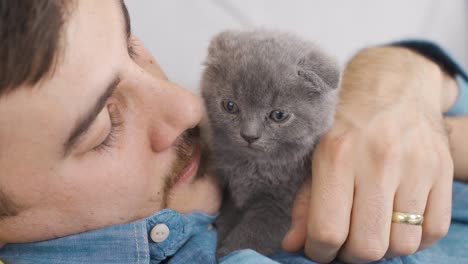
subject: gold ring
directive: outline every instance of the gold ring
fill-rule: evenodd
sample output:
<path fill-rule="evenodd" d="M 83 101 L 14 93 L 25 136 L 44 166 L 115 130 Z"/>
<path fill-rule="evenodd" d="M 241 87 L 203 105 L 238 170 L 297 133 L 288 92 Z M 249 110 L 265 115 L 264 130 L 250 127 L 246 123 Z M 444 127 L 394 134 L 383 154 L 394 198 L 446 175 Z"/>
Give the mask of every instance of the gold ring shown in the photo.
<path fill-rule="evenodd" d="M 392 215 L 392 222 L 405 224 L 414 225 L 422 225 L 424 217 L 423 216 L 423 215 L 418 214 L 414 214 L 398 212 L 394 211 Z"/>

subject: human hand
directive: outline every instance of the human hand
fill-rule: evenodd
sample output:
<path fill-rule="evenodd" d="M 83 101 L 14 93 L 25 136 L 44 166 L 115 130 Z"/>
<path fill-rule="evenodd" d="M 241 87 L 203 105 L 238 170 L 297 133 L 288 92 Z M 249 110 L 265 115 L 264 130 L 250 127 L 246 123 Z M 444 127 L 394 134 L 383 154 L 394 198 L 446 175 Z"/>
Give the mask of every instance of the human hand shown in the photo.
<path fill-rule="evenodd" d="M 362 263 L 378 260 L 384 257 L 407 255 L 429 246 L 444 236 L 449 228 L 451 212 L 451 189 L 453 177 L 453 164 L 443 123 L 440 102 L 442 75 L 440 69 L 431 62 L 416 54 L 401 48 L 381 48 L 363 52 L 354 58 L 348 66 L 343 78 L 341 95 L 334 126 L 321 140 L 313 156 L 312 180 L 309 188 L 305 187 L 298 195 L 293 211 L 292 227 L 282 243 L 286 251 L 296 251 L 305 246 L 305 252 L 312 259 L 319 262 L 329 262 L 337 257 L 345 262 Z M 423 226 L 392 223 L 392 211 L 425 215 Z"/>

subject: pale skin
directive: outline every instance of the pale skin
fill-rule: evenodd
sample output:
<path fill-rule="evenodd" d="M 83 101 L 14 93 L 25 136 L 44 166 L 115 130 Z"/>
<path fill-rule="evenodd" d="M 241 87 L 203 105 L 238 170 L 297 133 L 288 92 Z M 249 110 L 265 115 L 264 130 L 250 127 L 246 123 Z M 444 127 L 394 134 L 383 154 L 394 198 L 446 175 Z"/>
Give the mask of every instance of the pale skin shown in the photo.
<path fill-rule="evenodd" d="M 449 229 L 451 212 L 451 188 L 454 175 L 459 180 L 467 179 L 466 155 L 468 150 L 466 142 L 467 118 L 443 118 L 442 114 L 452 105 L 457 95 L 456 82 L 431 61 L 409 50 L 395 47 L 365 49 L 350 61 L 343 76 L 341 99 L 338 108 L 334 127 L 321 141 L 313 157 L 313 174 L 311 186 L 304 187 L 296 201 L 293 213 L 293 228 L 282 243 L 285 250 L 294 251 L 304 246 L 307 255 L 318 262 L 329 262 L 336 257 L 346 262 L 361 263 L 378 260 L 384 257 L 407 255 L 428 247 L 443 237 Z M 423 227 L 391 223 L 392 211 L 425 214 Z"/>
<path fill-rule="evenodd" d="M 25 242 L 49 239 L 131 221 L 147 216 L 163 208 L 164 181 L 171 170 L 176 157 L 174 150 L 182 133 L 200 123 L 203 113 L 200 99 L 168 80 L 159 66 L 140 42 L 135 43 L 137 55 L 133 60 L 127 52 L 127 42 L 123 27 L 123 16 L 117 1 L 79 0 L 65 27 L 64 37 L 66 45 L 53 75 L 34 87 L 20 87 L 7 96 L 0 99 L 0 167 L 1 189 L 19 206 L 19 215 L 0 221 L 0 243 Z M 351 89 L 348 96 L 345 87 L 335 126 L 320 145 L 314 157 L 314 179 L 311 187 L 306 185 L 296 204 L 294 215 L 295 230 L 283 245 L 292 251 L 306 245 L 306 252 L 312 258 L 326 263 L 338 254 L 342 259 L 354 262 L 363 262 L 387 255 L 407 254 L 432 243 L 445 234 L 450 218 L 450 190 L 453 166 L 445 134 L 438 125 L 442 120 L 442 90 L 435 85 L 443 82 L 440 72 L 425 85 L 434 89 L 423 98 L 431 103 L 426 104 L 421 100 L 420 110 L 433 103 L 427 110 L 437 118 L 427 123 L 416 114 L 410 115 L 402 102 L 384 111 L 360 109 L 357 99 L 370 100 L 372 94 L 354 95 Z M 168 207 L 184 213 L 197 210 L 212 214 L 218 211 L 220 204 L 220 193 L 215 177 L 207 176 L 188 180 L 169 190 Z M 65 158 L 62 150 L 64 142 L 78 119 L 87 113 L 97 99 L 116 75 L 120 81 L 116 89 L 86 134 Z M 403 186 L 422 191 L 399 197 L 398 210 L 423 213 L 426 207 L 427 224 L 422 227 L 394 226 L 389 223 L 395 193 L 405 193 Z M 111 131 L 110 111 L 114 113 L 116 106 L 123 121 L 123 128 L 115 138 L 114 145 L 101 152 L 95 150 Z M 452 129 L 451 140 L 461 140 L 462 122 L 457 119 L 447 119 Z M 461 162 L 457 155 L 467 153 L 465 149 L 453 148 L 456 175 L 466 175 L 466 168 L 457 167 Z M 401 156 L 412 157 L 415 152 L 419 166 L 407 166 Z M 418 155 L 437 152 L 437 169 L 426 170 L 427 163 L 433 166 L 434 157 Z M 397 154 L 386 153 L 387 147 L 395 143 L 415 141 L 419 143 L 391 147 Z M 400 130 L 399 125 L 411 126 L 410 133 L 395 133 Z M 383 144 L 376 139 L 383 129 L 387 133 Z M 349 155 L 362 157 L 370 162 L 355 162 Z M 359 144 L 359 156 L 352 153 L 352 144 Z M 406 120 L 400 120 L 403 115 L 421 121 L 416 123 Z M 411 241 L 399 248 L 398 238 Z M 387 164 L 393 164 L 396 169 L 386 172 Z M 367 122 L 377 114 L 379 122 Z M 376 247 L 367 247 L 369 241 L 375 242 Z M 428 66 L 428 70 L 437 71 L 438 67 Z M 359 197 L 379 197 L 381 199 L 364 199 Z M 433 65 L 422 59 L 421 65 Z M 428 211 L 426 203 L 436 208 Z M 381 225 L 368 225 L 367 220 Z M 375 212 L 376 207 L 388 209 Z M 411 98 L 411 88 L 405 95 Z M 368 216 L 368 220 L 357 217 Z M 377 159 L 371 157 L 377 152 Z M 380 188 L 377 196 L 376 187 Z"/>
<path fill-rule="evenodd" d="M 67 44 L 54 74 L 50 79 L 45 79 L 36 87 L 21 87 L 0 100 L 0 147 L 1 188 L 19 207 L 19 215 L 0 221 L 0 239 L 3 243 L 35 241 L 54 238 L 139 219 L 162 209 L 164 181 L 175 159 L 175 145 L 182 132 L 197 125 L 202 117 L 202 105 L 200 99 L 168 80 L 156 62 L 140 43 L 135 43 L 137 56 L 133 61 L 128 54 L 122 11 L 118 1 L 77 1 L 66 27 L 64 36 Z M 206 176 L 177 185 L 170 191 L 168 207 L 186 213 L 197 209 L 210 214 L 217 213 L 220 202 L 220 194 L 215 178 Z M 87 132 L 65 158 L 63 152 L 63 145 L 76 122 L 90 110 L 115 76 L 119 77 L 120 83 Z M 115 111 L 116 106 L 124 125 L 115 137 L 113 146 L 101 151 L 92 150 L 103 142 L 111 130 L 111 111 Z"/>

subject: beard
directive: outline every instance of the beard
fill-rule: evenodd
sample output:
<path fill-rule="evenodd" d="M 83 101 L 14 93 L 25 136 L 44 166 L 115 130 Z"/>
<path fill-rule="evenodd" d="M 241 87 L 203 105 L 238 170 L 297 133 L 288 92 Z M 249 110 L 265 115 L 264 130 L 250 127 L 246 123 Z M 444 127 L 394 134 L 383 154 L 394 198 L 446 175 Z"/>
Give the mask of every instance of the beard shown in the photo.
<path fill-rule="evenodd" d="M 178 181 L 181 174 L 191 161 L 195 152 L 198 149 L 200 149 L 200 131 L 198 127 L 196 127 L 185 131 L 177 140 L 175 144 L 176 159 L 173 163 L 171 167 L 170 172 L 166 175 L 164 184 L 163 193 L 163 208 L 167 208 L 168 202 L 170 198 L 170 194 L 172 189 Z M 205 172 L 206 164 L 206 155 L 202 150 L 200 161 L 199 169 L 198 169 L 194 178 L 194 181 L 204 176 Z"/>

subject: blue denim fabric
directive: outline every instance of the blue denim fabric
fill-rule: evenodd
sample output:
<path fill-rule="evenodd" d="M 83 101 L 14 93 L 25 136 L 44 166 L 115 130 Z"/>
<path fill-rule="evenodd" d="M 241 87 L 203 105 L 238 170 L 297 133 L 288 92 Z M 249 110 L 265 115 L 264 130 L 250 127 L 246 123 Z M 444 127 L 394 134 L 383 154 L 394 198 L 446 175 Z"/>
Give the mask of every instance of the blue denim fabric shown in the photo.
<path fill-rule="evenodd" d="M 216 263 L 214 255 L 216 244 L 216 231 L 211 224 L 215 220 L 216 216 L 210 216 L 197 212 L 184 215 L 172 210 L 164 209 L 149 217 L 127 224 L 110 227 L 56 239 L 36 243 L 16 244 L 8 244 L 0 250 L 0 259 L 6 263 L 37 264 L 60 264 L 95 263 L 103 264 L 136 263 L 134 264 L 158 263 L 170 259 L 168 263 Z M 153 227 L 161 223 L 166 224 L 170 231 L 168 238 L 160 243 L 154 243 L 150 238 L 149 234 Z"/>
<path fill-rule="evenodd" d="M 164 209 L 147 218 L 126 224 L 115 226 L 42 242 L 22 244 L 9 244 L 0 250 L 0 259 L 6 263 L 33 264 L 73 264 L 84 263 L 91 264 L 95 263 L 104 264 L 126 264 L 133 263 L 138 264 L 159 263 L 182 264 L 199 263 L 206 264 L 215 263 L 216 231 L 211 225 L 215 217 L 196 212 L 184 215 L 172 210 Z M 448 235 L 432 247 L 409 256 L 383 260 L 375 263 L 395 264 L 399 263 L 418 264 L 436 264 L 468 263 L 468 184 L 455 182 L 453 186 L 453 200 L 452 223 Z M 277 263 L 300 264 L 311 264 L 316 263 L 307 259 L 302 252 L 294 254 L 280 252 L 270 259 L 252 250 L 238 250 L 220 260 L 220 264 L 270 264 Z M 149 234 L 153 227 L 162 222 L 169 227 L 170 233 L 167 239 L 159 243 L 153 242 Z"/>

